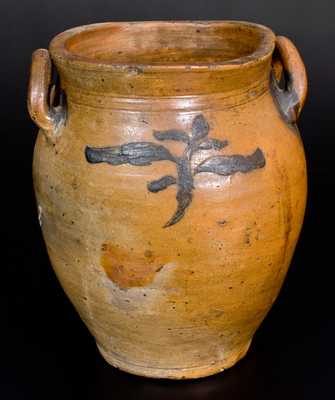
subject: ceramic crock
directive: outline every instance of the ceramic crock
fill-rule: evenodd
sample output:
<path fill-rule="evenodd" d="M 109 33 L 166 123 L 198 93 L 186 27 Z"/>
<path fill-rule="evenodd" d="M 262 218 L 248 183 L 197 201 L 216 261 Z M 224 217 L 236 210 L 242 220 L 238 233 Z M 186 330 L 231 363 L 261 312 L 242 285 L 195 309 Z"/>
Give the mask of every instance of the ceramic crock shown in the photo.
<path fill-rule="evenodd" d="M 307 88 L 305 67 L 296 49 L 288 38 L 275 36 L 269 28 L 251 23 L 231 21 L 163 22 L 104 23 L 74 28 L 58 35 L 52 40 L 49 51 L 40 48 L 33 53 L 28 99 L 29 114 L 40 128 L 34 152 L 33 172 L 39 219 L 52 266 L 67 295 L 92 334 L 103 357 L 112 365 L 130 373 L 157 378 L 196 378 L 216 373 L 232 366 L 246 354 L 254 334 L 276 298 L 286 275 L 302 225 L 306 198 L 306 167 L 303 147 L 296 124 L 305 100 Z M 53 85 L 51 69 L 53 63 L 60 81 Z"/>

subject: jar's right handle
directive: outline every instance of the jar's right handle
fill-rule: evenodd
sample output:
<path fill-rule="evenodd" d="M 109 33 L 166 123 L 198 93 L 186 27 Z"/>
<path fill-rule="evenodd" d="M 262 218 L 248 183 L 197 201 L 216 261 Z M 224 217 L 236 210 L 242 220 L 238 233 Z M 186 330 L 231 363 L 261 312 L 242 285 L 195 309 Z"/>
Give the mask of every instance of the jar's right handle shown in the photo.
<path fill-rule="evenodd" d="M 307 76 L 305 67 L 300 55 L 296 47 L 288 38 L 281 36 L 277 36 L 276 41 L 276 51 L 278 55 L 278 59 L 274 59 L 273 66 L 274 67 L 271 76 L 271 84 L 272 92 L 285 119 L 290 123 L 296 123 L 304 105 L 307 93 Z M 278 80 L 279 75 L 278 71 L 282 68 L 286 82 L 284 88 L 280 87 Z"/>

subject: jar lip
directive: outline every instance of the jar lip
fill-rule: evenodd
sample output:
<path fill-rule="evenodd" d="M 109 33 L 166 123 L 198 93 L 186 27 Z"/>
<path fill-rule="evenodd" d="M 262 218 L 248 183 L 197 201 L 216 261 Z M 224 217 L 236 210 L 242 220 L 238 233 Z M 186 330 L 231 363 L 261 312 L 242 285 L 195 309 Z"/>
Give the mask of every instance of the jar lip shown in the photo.
<path fill-rule="evenodd" d="M 244 67 L 248 67 L 262 62 L 271 56 L 275 47 L 275 34 L 271 29 L 263 25 L 250 22 L 234 20 L 189 20 L 167 21 L 155 21 L 109 22 L 99 23 L 80 26 L 69 29 L 57 35 L 52 40 L 49 48 L 53 61 L 61 63 L 75 69 L 88 70 L 92 70 L 119 71 L 133 69 L 138 69 L 142 72 L 181 71 L 185 70 L 200 71 L 206 71 L 210 70 L 217 71 L 229 70 Z M 213 28 L 228 28 L 243 32 L 243 30 L 248 30 L 249 34 L 259 35 L 259 42 L 255 48 L 248 54 L 226 60 L 214 61 L 166 62 L 152 62 L 148 61 L 144 62 L 135 62 L 108 60 L 83 55 L 70 50 L 68 44 L 72 41 L 78 39 L 82 35 L 89 35 L 115 29 L 128 29 L 131 38 L 133 27 L 140 29 L 158 28 L 162 29 L 171 28 L 175 29 L 194 28 L 198 31 L 202 28 L 210 29 Z"/>

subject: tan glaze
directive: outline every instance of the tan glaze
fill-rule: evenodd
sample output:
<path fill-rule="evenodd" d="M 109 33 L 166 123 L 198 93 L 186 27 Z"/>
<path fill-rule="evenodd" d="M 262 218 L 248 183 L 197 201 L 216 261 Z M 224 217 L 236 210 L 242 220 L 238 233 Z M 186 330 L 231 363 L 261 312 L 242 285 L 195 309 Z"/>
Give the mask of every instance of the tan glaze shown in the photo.
<path fill-rule="evenodd" d="M 304 104 L 307 86 L 305 69 L 296 49 L 288 39 L 276 36 L 268 28 L 250 23 L 214 21 L 210 22 L 147 22 L 99 24 L 72 29 L 57 36 L 51 43 L 50 55 L 60 76 L 60 88 L 53 87 L 50 94 L 50 60 L 47 50 L 37 50 L 33 57 L 28 103 L 31 116 L 41 129 L 36 143 L 33 170 L 40 222 L 52 265 L 65 291 L 96 340 L 100 352 L 109 363 L 128 372 L 149 377 L 179 379 L 207 376 L 229 368 L 245 355 L 255 332 L 278 295 L 290 263 L 303 221 L 306 197 L 306 169 L 303 146 L 295 123 Z M 283 71 L 288 79 L 284 87 L 277 83 Z"/>

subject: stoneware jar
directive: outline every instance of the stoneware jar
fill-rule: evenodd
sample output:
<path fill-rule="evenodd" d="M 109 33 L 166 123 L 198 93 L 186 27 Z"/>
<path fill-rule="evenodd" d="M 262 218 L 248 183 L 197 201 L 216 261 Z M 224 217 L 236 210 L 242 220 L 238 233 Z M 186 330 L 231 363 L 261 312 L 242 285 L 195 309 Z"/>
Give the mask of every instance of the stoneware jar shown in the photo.
<path fill-rule="evenodd" d="M 33 171 L 39 218 L 51 263 L 66 293 L 95 339 L 102 356 L 114 366 L 137 375 L 160 378 L 196 378 L 216 373 L 232 366 L 246 354 L 254 334 L 276 298 L 286 275 L 302 225 L 306 198 L 306 167 L 303 147 L 296 123 L 305 101 L 307 86 L 305 67 L 290 39 L 275 36 L 267 27 L 251 23 L 230 21 L 164 22 L 105 23 L 73 28 L 52 39 L 49 51 L 40 48 L 33 53 L 28 99 L 30 115 L 40 129 L 35 148 Z M 51 74 L 52 64 L 57 74 Z"/>

